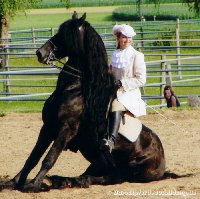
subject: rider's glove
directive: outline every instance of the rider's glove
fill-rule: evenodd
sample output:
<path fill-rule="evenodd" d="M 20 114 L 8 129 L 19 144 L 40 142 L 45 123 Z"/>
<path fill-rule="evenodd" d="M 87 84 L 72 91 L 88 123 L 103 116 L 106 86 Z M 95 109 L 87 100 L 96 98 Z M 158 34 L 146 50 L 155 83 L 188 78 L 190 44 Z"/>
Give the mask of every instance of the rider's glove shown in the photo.
<path fill-rule="evenodd" d="M 116 80 L 114 83 L 116 88 L 120 88 L 122 85 L 121 81 L 120 80 Z"/>

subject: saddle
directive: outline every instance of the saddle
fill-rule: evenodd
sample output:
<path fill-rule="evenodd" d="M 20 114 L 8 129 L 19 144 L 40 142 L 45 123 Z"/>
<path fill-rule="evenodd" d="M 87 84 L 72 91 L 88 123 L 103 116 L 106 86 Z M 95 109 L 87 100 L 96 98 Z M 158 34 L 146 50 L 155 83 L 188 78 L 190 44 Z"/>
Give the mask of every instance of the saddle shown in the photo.
<path fill-rule="evenodd" d="M 131 114 L 128 112 L 127 111 L 124 115 L 124 119 L 121 121 L 119 130 L 119 134 L 120 134 L 126 138 L 131 142 L 135 142 L 139 135 L 142 129 L 142 123 L 136 118 Z"/>

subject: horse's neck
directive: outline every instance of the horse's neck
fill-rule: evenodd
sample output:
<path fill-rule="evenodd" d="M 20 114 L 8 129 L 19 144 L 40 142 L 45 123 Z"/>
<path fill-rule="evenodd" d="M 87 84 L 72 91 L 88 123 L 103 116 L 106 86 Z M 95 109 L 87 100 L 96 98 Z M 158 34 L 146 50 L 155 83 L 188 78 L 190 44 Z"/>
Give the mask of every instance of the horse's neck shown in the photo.
<path fill-rule="evenodd" d="M 77 60 L 69 58 L 65 65 L 64 65 L 63 69 L 60 73 L 58 77 L 57 85 L 56 89 L 58 92 L 62 92 L 69 89 L 70 88 L 80 87 L 80 78 L 81 72 L 79 68 L 79 64 L 78 64 Z"/>
<path fill-rule="evenodd" d="M 65 64 L 63 69 L 66 70 L 69 68 L 74 68 L 74 71 L 80 71 L 81 73 L 81 64 L 82 62 L 80 58 L 78 57 L 69 57 L 66 63 L 67 64 Z"/>

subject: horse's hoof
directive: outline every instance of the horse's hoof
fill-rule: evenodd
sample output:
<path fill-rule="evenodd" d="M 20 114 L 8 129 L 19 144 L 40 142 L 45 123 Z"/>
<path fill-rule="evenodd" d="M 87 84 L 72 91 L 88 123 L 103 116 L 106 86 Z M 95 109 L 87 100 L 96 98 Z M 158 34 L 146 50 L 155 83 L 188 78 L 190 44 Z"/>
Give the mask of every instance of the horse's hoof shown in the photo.
<path fill-rule="evenodd" d="M 91 185 L 90 178 L 87 176 L 82 176 L 75 178 L 73 183 L 74 187 L 85 188 L 89 188 L 90 183 Z"/>
<path fill-rule="evenodd" d="M 17 190 L 23 192 L 23 186 L 21 186 L 15 185 L 14 188 L 14 190 Z"/>
<path fill-rule="evenodd" d="M 35 193 L 40 192 L 40 187 L 35 185 L 35 184 L 31 182 L 23 185 L 17 185 L 15 186 L 15 190 L 16 190 L 26 193 L 31 193 L 31 192 Z"/>
<path fill-rule="evenodd" d="M 15 184 L 12 180 L 8 180 L 2 181 L 1 179 L 0 186 L 0 192 L 5 189 L 13 190 L 15 186 Z"/>
<path fill-rule="evenodd" d="M 70 188 L 72 187 L 72 183 L 70 178 L 58 176 L 56 175 L 52 176 L 46 176 L 46 178 L 49 182 L 51 184 L 51 188 L 53 189 L 57 189 Z"/>
<path fill-rule="evenodd" d="M 15 186 L 15 189 L 25 193 L 35 193 L 42 192 L 46 192 L 50 190 L 50 188 L 47 184 L 43 183 L 40 185 L 35 184 L 30 182 L 31 183 L 28 183 L 22 186 Z"/>
<path fill-rule="evenodd" d="M 50 186 L 54 189 L 58 189 L 69 188 L 75 188 L 73 187 L 80 188 L 88 188 L 90 184 L 90 180 L 85 176 L 75 177 L 75 178 L 56 176 L 49 176 L 47 177 L 49 181 L 50 181 L 52 185 Z"/>

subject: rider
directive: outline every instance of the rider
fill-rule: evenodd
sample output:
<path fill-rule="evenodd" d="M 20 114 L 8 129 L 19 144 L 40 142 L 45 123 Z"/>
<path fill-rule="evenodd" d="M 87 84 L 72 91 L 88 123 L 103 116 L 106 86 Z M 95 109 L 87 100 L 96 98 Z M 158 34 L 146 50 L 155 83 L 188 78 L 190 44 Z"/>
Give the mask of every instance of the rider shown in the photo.
<path fill-rule="evenodd" d="M 139 87 L 143 87 L 146 82 L 146 65 L 144 59 L 144 54 L 134 49 L 131 44 L 132 44 L 133 38 L 136 34 L 134 30 L 131 26 L 124 24 L 120 25 L 115 25 L 113 28 L 113 33 L 116 37 L 117 43 L 117 49 L 112 53 L 111 57 L 110 66 L 110 70 L 113 75 L 115 79 L 115 84 L 117 88 L 117 92 L 116 99 L 114 99 L 111 105 L 111 110 L 109 114 L 109 133 L 110 137 L 108 140 L 106 139 L 103 140 L 103 147 L 110 150 L 110 153 L 114 147 L 114 144 L 118 136 L 118 132 L 122 117 L 125 111 L 128 111 L 133 114 L 134 118 L 142 115 L 146 115 L 146 109 L 144 101 L 141 99 L 141 95 Z"/>

